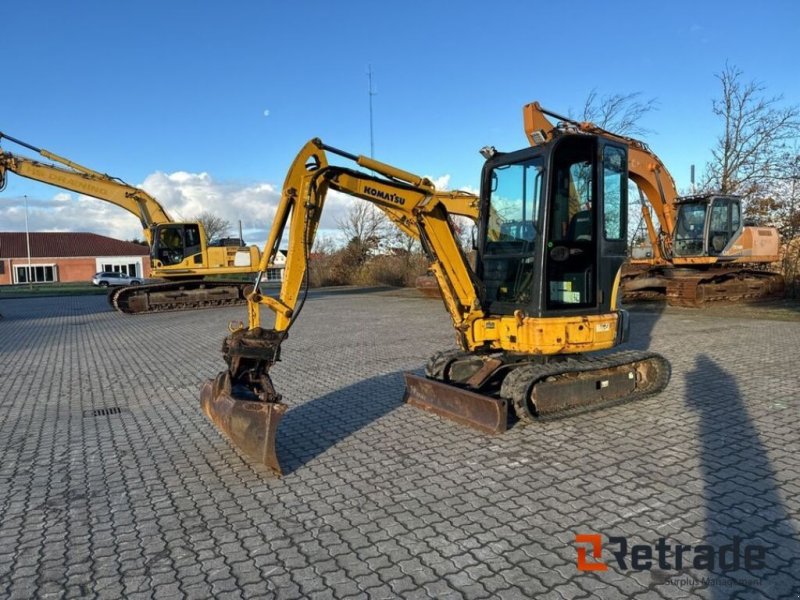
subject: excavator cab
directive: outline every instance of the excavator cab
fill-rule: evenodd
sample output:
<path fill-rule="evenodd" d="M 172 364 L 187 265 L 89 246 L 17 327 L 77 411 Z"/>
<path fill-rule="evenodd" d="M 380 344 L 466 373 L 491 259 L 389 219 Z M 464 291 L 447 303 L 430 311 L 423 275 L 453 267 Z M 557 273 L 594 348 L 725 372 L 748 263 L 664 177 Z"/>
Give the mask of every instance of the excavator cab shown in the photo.
<path fill-rule="evenodd" d="M 204 234 L 199 223 L 168 223 L 154 226 L 153 242 L 151 248 L 151 258 L 155 267 L 168 267 L 180 264 L 191 258 L 187 266 L 203 263 L 203 252 L 205 244 Z"/>
<path fill-rule="evenodd" d="M 719 256 L 740 233 L 743 227 L 741 215 L 741 198 L 733 196 L 703 195 L 683 198 L 678 201 L 677 220 L 673 243 L 674 255 L 680 257 L 710 257 Z"/>
<path fill-rule="evenodd" d="M 510 315 L 521 309 L 527 315 L 541 317 L 589 313 L 604 314 L 614 310 L 611 300 L 616 274 L 625 257 L 627 224 L 627 159 L 625 146 L 588 135 L 573 135 L 559 138 L 552 144 L 493 156 L 484 164 L 481 214 L 486 216 L 480 223 L 478 256 L 476 274 L 483 283 L 481 301 L 487 314 Z"/>

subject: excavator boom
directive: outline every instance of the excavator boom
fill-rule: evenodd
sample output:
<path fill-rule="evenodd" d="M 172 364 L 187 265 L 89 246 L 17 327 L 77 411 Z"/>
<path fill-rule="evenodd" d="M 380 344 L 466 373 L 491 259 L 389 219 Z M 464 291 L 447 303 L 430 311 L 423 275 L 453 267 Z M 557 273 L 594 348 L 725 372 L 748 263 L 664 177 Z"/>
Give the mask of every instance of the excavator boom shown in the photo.
<path fill-rule="evenodd" d="M 0 132 L 0 141 L 4 138 L 33 151 L 63 166 L 44 163 L 15 155 L 8 152 L 3 152 L 0 159 L 1 169 L 11 171 L 23 177 L 111 202 L 133 214 L 140 220 L 147 243 L 152 244 L 152 229 L 156 224 L 173 223 L 172 219 L 160 203 L 145 191 L 130 185 L 119 179 L 95 171 L 41 148 L 36 147 L 21 140 Z"/>

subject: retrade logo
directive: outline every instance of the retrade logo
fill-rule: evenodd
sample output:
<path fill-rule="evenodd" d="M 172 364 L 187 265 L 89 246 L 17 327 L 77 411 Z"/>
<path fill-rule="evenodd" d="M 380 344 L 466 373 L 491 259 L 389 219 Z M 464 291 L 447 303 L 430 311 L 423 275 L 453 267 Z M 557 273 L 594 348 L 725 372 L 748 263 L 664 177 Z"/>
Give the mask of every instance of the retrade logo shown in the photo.
<path fill-rule="evenodd" d="M 583 546 L 577 546 L 577 566 L 580 571 L 605 571 L 609 568 L 602 560 L 601 556 L 602 552 L 602 538 L 600 534 L 576 534 L 575 541 L 578 544 L 589 544 L 591 548 L 592 563 L 587 560 L 587 547 Z"/>
<path fill-rule="evenodd" d="M 742 538 L 734 537 L 730 542 L 719 546 L 704 544 L 694 546 L 677 543 L 669 543 L 666 538 L 659 538 L 655 544 L 639 544 L 629 545 L 627 537 L 619 536 L 608 536 L 607 541 L 610 556 L 608 565 L 603 556 L 603 536 L 599 534 L 575 534 L 578 571 L 607 572 L 610 563 L 620 570 L 648 571 L 655 567 L 663 571 L 680 571 L 685 568 L 707 571 L 718 570 L 724 572 L 738 570 L 742 567 L 750 572 L 764 568 L 766 563 L 766 547 L 755 544 L 746 544 Z"/>

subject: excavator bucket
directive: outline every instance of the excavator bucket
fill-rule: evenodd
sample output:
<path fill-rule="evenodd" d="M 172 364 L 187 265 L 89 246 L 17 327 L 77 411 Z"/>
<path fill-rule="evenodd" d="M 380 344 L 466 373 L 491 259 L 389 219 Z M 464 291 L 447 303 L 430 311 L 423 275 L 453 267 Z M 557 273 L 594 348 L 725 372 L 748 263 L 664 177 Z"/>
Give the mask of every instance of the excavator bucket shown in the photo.
<path fill-rule="evenodd" d="M 201 407 L 206 415 L 230 440 L 243 453 L 266 466 L 279 476 L 283 474 L 276 452 L 275 443 L 278 426 L 281 419 L 288 407 L 283 403 L 252 401 L 236 399 L 228 392 L 220 390 L 216 380 L 210 380 L 205 382 L 201 390 Z"/>
<path fill-rule="evenodd" d="M 278 360 L 280 344 L 286 334 L 270 330 L 256 328 L 235 331 L 224 340 L 222 351 L 229 368 L 219 373 L 216 378 L 205 382 L 201 390 L 200 401 L 203 412 L 230 440 L 243 453 L 266 466 L 279 476 L 283 473 L 276 453 L 275 444 L 278 425 L 288 406 L 281 402 L 281 397 L 275 391 L 268 373 L 271 366 Z"/>
<path fill-rule="evenodd" d="M 508 407 L 505 400 L 484 395 L 459 387 L 410 373 L 405 373 L 406 390 L 405 401 L 411 405 L 490 434 L 504 433 L 507 428 Z"/>

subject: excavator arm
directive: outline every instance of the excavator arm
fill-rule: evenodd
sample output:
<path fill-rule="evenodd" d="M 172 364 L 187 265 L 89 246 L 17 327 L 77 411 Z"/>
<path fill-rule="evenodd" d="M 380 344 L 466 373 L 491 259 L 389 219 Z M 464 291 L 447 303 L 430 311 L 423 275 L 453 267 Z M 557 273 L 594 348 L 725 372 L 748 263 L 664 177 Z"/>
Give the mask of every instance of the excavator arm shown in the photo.
<path fill-rule="evenodd" d="M 306 144 L 295 159 L 286 177 L 281 198 L 259 269 L 261 274 L 273 259 L 284 236 L 288 233 L 288 248 L 283 284 L 277 299 L 256 292 L 249 301 L 249 329 L 261 327 L 260 310 L 264 305 L 276 313 L 275 331 L 287 331 L 299 307 L 301 289 L 307 281 L 308 256 L 313 244 L 328 192 L 334 190 L 362 199 L 381 209 L 394 224 L 407 234 L 419 239 L 433 261 L 431 267 L 444 291 L 446 306 L 457 329 L 483 315 L 477 295 L 475 282 L 448 218 L 450 214 L 477 215 L 477 197 L 470 193 L 458 191 L 437 191 L 429 180 L 364 156 L 356 156 L 326 145 L 316 138 Z M 376 174 L 329 164 L 327 153 L 339 155 Z M 261 279 L 260 274 L 257 279 L 257 289 Z"/>
<path fill-rule="evenodd" d="M 443 292 L 445 304 L 465 348 L 469 345 L 465 334 L 475 320 L 483 316 L 474 279 L 448 219 L 450 206 L 455 213 L 474 217 L 477 213 L 477 197 L 464 191 L 441 192 L 427 179 L 364 156 L 356 156 L 324 144 L 318 139 L 313 139 L 302 148 L 289 169 L 259 268 L 254 292 L 248 297 L 248 325 L 235 328 L 223 343 L 223 352 L 228 368 L 203 387 L 201 403 L 207 416 L 249 455 L 257 457 L 276 472 L 281 472 L 274 448 L 275 432 L 286 405 L 281 403 L 268 374 L 270 367 L 280 358 L 280 347 L 301 310 L 308 286 L 308 261 L 329 190 L 339 191 L 375 204 L 401 230 L 419 240 L 433 260 L 431 267 Z M 283 282 L 277 299 L 262 293 L 260 287 L 264 273 L 284 240 L 288 245 Z M 335 154 L 377 174 L 329 164 L 327 153 Z M 275 313 L 274 327 L 263 328 L 261 311 L 265 307 Z"/>
<path fill-rule="evenodd" d="M 153 242 L 152 227 L 159 224 L 171 223 L 172 219 L 158 201 L 143 190 L 130 185 L 119 179 L 90 169 L 46 150 L 31 145 L 13 137 L 0 133 L 0 142 L 4 138 L 33 151 L 45 158 L 61 165 L 41 162 L 7 152 L 0 152 L 0 186 L 2 186 L 7 171 L 34 180 L 110 202 L 132 213 L 140 220 L 145 238 L 150 246 Z"/>

